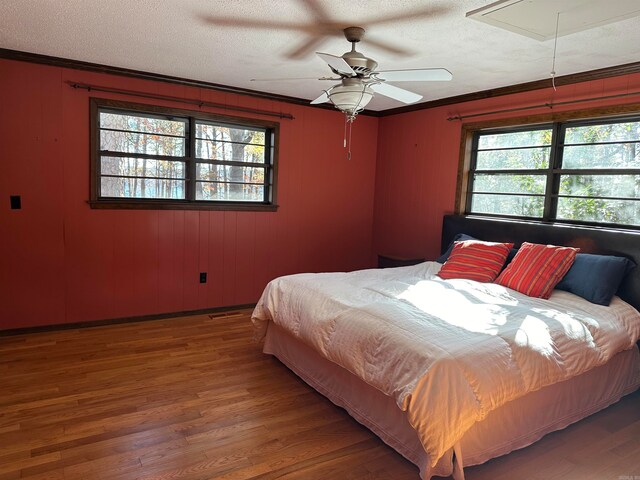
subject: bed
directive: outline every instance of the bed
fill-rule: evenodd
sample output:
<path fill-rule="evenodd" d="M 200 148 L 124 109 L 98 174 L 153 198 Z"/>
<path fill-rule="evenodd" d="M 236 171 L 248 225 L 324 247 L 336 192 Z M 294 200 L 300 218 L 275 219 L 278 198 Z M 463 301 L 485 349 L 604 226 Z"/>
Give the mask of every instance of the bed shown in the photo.
<path fill-rule="evenodd" d="M 571 293 L 555 291 L 549 300 L 533 299 L 500 286 L 464 280 L 440 280 L 435 276 L 441 264 L 426 262 L 415 266 L 345 273 L 305 274 L 283 277 L 270 283 L 253 313 L 257 339 L 264 339 L 264 352 L 275 356 L 306 382 L 345 410 L 419 468 L 423 480 L 435 475 L 464 479 L 463 466 L 475 465 L 533 443 L 547 433 L 563 428 L 613 403 L 640 387 L 640 356 L 636 343 L 640 337 L 640 271 L 629 274 L 609 307 L 594 305 Z M 562 227 L 446 215 L 443 224 L 443 251 L 458 232 L 491 241 L 523 241 L 578 246 L 585 252 L 625 255 L 640 264 L 640 237 L 638 233 Z"/>

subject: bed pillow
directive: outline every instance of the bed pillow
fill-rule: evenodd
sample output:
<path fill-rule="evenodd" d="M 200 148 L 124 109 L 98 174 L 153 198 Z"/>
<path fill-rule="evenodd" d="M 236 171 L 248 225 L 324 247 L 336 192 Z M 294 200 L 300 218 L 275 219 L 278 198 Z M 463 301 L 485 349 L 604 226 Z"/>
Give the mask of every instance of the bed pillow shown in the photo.
<path fill-rule="evenodd" d="M 556 288 L 578 295 L 593 303 L 601 305 L 608 306 L 616 293 L 625 275 L 636 266 L 634 262 L 624 257 L 588 254 L 578 254 L 573 264 L 563 279 L 557 284 Z"/>
<path fill-rule="evenodd" d="M 517 255 L 518 249 L 516 248 L 511 248 L 511 249 L 506 259 L 505 265 L 504 268 L 506 268 L 511 262 L 515 257 L 516 253 Z"/>
<path fill-rule="evenodd" d="M 468 240 L 464 241 L 455 241 L 451 254 L 440 270 L 438 276 L 444 279 L 467 279 L 485 283 L 493 282 L 500 272 L 513 245 L 512 243 L 503 243 L 485 242 L 477 240 Z"/>
<path fill-rule="evenodd" d="M 460 233 L 455 236 L 453 240 L 449 245 L 446 251 L 442 255 L 435 259 L 435 261 L 442 264 L 446 262 L 450 255 L 454 247 L 455 242 L 457 241 L 478 240 L 471 236 L 467 235 L 463 233 Z"/>
<path fill-rule="evenodd" d="M 561 280 L 571 267 L 579 250 L 578 248 L 536 244 L 524 242 L 511 262 L 497 278 L 496 283 L 515 290 L 532 297 L 548 299 L 554 288 Z"/>

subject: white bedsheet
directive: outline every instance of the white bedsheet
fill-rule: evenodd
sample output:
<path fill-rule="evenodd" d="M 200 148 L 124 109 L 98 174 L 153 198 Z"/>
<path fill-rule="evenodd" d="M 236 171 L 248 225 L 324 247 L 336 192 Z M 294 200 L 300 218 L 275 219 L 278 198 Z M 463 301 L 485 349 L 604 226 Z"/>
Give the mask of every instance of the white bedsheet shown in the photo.
<path fill-rule="evenodd" d="M 640 336 L 640 313 L 616 297 L 610 307 L 599 306 L 566 292 L 555 291 L 549 300 L 533 299 L 501 286 L 464 280 L 443 280 L 435 276 L 441 264 L 428 262 L 415 266 L 381 270 L 368 270 L 346 273 L 301 274 L 274 279 L 266 288 L 253 314 L 257 339 L 263 338 L 269 319 L 325 356 L 395 400 L 417 432 L 433 466 L 463 435 L 470 427 L 496 408 L 529 392 L 572 377 L 605 363 L 616 353 L 632 347 Z"/>

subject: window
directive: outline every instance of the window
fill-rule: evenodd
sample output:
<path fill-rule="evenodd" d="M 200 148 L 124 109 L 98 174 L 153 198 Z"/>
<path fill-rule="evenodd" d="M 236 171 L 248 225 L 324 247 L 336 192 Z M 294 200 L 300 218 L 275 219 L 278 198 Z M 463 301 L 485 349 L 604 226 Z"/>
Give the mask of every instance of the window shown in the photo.
<path fill-rule="evenodd" d="M 143 105 L 92 99 L 93 160 L 92 165 L 92 206 L 100 208 L 195 208 L 249 210 L 275 210 L 276 146 L 278 127 L 276 123 L 166 109 Z"/>
<path fill-rule="evenodd" d="M 586 224 L 612 224 L 620 226 L 640 227 L 640 118 L 627 118 L 572 121 L 506 129 L 482 130 L 475 132 L 471 148 L 471 159 L 465 212 L 479 214 Z"/>

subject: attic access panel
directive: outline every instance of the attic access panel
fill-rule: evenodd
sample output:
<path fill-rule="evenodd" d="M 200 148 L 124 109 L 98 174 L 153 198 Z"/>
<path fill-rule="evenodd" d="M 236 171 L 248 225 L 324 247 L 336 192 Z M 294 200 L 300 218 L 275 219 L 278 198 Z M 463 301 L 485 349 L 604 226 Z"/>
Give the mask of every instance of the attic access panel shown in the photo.
<path fill-rule="evenodd" d="M 543 41 L 554 38 L 557 14 L 560 13 L 558 25 L 558 36 L 563 36 L 634 17 L 640 14 L 640 2 L 636 0 L 561 0 L 500 0 L 484 7 L 468 12 L 467 17 L 538 40 Z"/>

